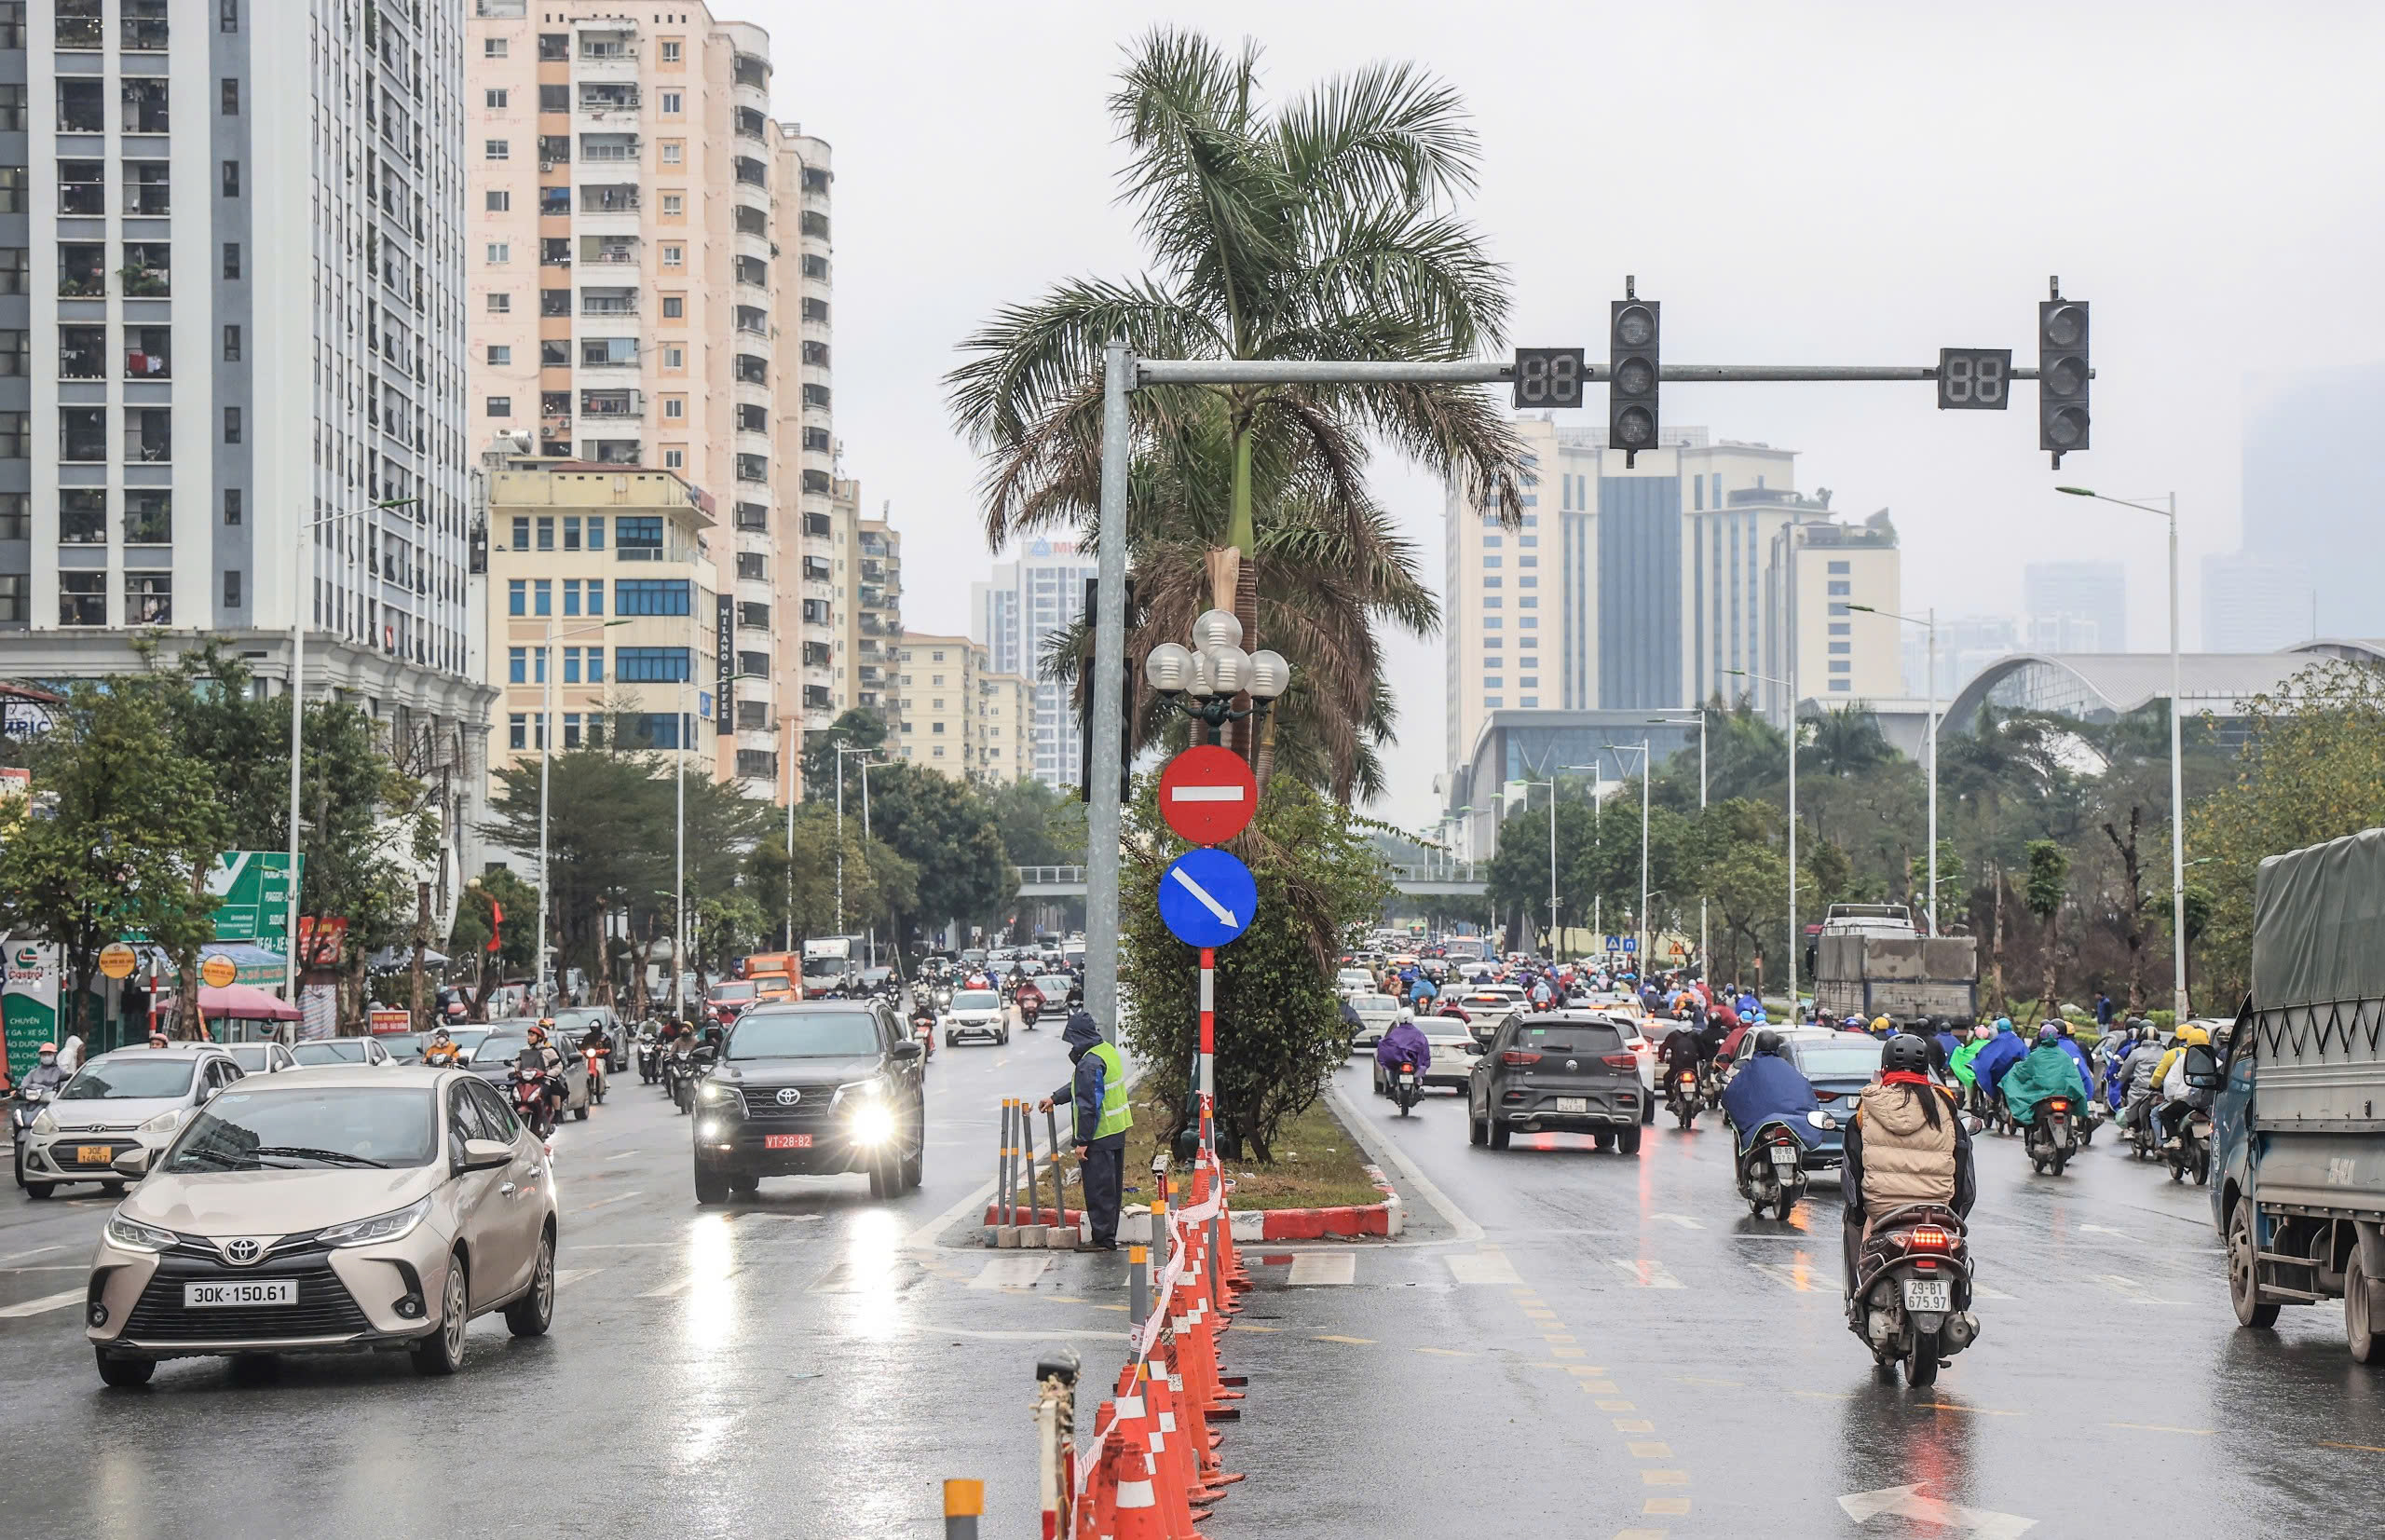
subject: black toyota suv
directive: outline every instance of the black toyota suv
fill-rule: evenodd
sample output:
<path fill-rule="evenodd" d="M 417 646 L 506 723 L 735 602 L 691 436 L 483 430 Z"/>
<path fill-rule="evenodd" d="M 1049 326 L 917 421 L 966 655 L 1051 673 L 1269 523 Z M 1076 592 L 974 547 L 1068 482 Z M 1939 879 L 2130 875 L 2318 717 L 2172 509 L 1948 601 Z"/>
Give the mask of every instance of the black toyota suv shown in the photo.
<path fill-rule="evenodd" d="M 866 1172 L 874 1197 L 899 1195 L 920 1185 L 925 1140 L 923 1047 L 905 1031 L 884 1002 L 863 1000 L 756 1004 L 736 1018 L 716 1063 L 696 1087 L 693 1124 L 693 1182 L 700 1205 L 752 1195 L 764 1177 Z"/>

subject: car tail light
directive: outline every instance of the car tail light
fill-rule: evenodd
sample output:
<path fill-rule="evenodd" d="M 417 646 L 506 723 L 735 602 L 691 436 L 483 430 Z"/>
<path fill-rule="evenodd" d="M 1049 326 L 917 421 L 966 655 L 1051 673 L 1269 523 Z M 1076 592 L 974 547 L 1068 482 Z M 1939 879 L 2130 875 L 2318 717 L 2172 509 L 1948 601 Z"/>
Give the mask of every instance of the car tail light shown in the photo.
<path fill-rule="evenodd" d="M 1952 1236 L 1941 1227 L 1925 1225 L 1916 1227 L 1907 1233 L 1906 1243 L 1909 1248 L 1940 1251 L 1949 1250 Z"/>
<path fill-rule="evenodd" d="M 1819 1102 L 1833 1102 L 1840 1098 L 1840 1093 L 1819 1090 L 1815 1092 L 1816 1097 Z"/>
<path fill-rule="evenodd" d="M 1602 1055 L 1602 1061 L 1610 1068 L 1624 1070 L 1637 1070 L 1637 1062 L 1635 1056 L 1629 1052 Z"/>
<path fill-rule="evenodd" d="M 1504 1050 L 1501 1056 L 1502 1063 L 1510 1066 L 1529 1066 L 1538 1063 L 1542 1056 L 1537 1051 L 1516 1049 Z"/>

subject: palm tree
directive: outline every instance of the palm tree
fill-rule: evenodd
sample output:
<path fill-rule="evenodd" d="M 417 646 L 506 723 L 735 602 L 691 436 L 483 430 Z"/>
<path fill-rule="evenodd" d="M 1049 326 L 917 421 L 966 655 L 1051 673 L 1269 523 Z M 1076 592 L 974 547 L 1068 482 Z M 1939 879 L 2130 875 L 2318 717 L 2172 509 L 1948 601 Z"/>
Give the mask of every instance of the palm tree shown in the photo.
<path fill-rule="evenodd" d="M 1135 207 L 1154 271 L 1133 280 L 1071 279 L 1032 302 L 1006 307 L 963 345 L 972 356 L 947 378 L 955 417 L 989 459 L 985 481 L 989 543 L 1057 522 L 1097 526 L 1103 345 L 1115 335 L 1144 357 L 1286 361 L 1461 361 L 1501 340 L 1508 307 L 1503 272 L 1449 206 L 1474 184 L 1478 147 L 1455 92 L 1409 64 L 1374 64 L 1270 109 L 1261 101 L 1257 46 L 1230 56 L 1200 34 L 1158 28 L 1136 45 L 1111 104 L 1128 149 L 1124 198 Z M 1128 493 L 1139 594 L 1155 602 L 1143 644 L 1183 633 L 1157 631 L 1212 605 L 1236 612 L 1248 647 L 1275 644 L 1305 681 L 1307 722 L 1338 724 L 1322 748 L 1339 796 L 1364 783 L 1362 748 L 1387 740 L 1392 708 L 1376 669 L 1371 625 L 1383 618 L 1428 634 L 1438 615 L 1365 484 L 1370 443 L 1381 441 L 1462 484 L 1505 520 L 1520 520 L 1519 441 L 1479 388 L 1414 383 L 1144 388 L 1133 395 L 1135 466 Z"/>

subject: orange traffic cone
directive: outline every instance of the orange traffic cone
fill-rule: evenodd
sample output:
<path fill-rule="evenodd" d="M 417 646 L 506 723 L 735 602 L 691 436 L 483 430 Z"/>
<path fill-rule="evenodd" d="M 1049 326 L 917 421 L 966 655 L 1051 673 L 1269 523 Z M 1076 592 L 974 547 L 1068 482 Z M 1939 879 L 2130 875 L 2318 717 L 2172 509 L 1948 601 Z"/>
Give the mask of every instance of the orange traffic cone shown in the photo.
<path fill-rule="evenodd" d="M 1115 1531 L 1115 1506 L 1117 1481 L 1118 1444 L 1113 1428 L 1105 1432 L 1094 1454 L 1081 1502 L 1074 1516 L 1074 1540 L 1110 1540 Z M 1105 1401 L 1097 1415 L 1106 1421 L 1113 1408 Z"/>
<path fill-rule="evenodd" d="M 1206 1435 L 1206 1427 L 1195 1428 L 1192 1421 L 1180 1414 L 1181 1397 L 1169 1376 L 1163 1372 L 1148 1376 L 1143 1391 L 1150 1401 L 1161 1431 L 1167 1436 L 1167 1463 L 1191 1503 L 1210 1503 L 1220 1491 L 1203 1481 L 1199 1454 L 1192 1439 Z M 1195 1510 L 1192 1516 L 1196 1520 L 1209 1517 L 1206 1511 Z"/>
<path fill-rule="evenodd" d="M 1114 1525 L 1110 1533 L 1116 1540 L 1186 1540 L 1185 1536 L 1172 1533 L 1159 1503 L 1158 1483 L 1153 1458 L 1138 1424 L 1129 1424 L 1122 1414 L 1120 1438 L 1122 1450 L 1116 1491 Z"/>

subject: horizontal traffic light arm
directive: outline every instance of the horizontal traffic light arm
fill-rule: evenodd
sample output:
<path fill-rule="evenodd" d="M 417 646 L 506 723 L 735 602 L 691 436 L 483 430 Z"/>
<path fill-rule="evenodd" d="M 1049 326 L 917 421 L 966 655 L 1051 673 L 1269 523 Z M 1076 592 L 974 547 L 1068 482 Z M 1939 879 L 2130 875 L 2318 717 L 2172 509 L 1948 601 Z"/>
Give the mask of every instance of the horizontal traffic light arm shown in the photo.
<path fill-rule="evenodd" d="M 1508 383 L 1516 377 L 1512 363 L 1474 362 L 1412 363 L 1322 361 L 1137 361 L 1132 387 L 1188 384 L 1224 385 L 1233 384 Z M 1935 382 L 1938 366 L 1815 366 L 1662 364 L 1657 371 L 1660 381 L 1685 383 L 1768 382 Z M 1589 383 L 1608 383 L 1612 371 L 1608 365 L 1585 361 L 1583 377 Z M 2010 378 L 2034 381 L 2039 375 L 2036 367 L 2014 366 Z"/>

